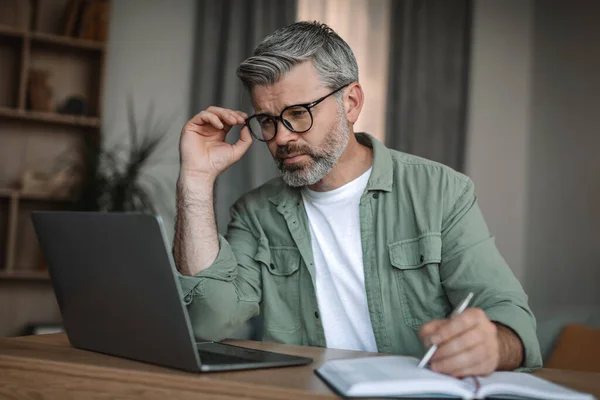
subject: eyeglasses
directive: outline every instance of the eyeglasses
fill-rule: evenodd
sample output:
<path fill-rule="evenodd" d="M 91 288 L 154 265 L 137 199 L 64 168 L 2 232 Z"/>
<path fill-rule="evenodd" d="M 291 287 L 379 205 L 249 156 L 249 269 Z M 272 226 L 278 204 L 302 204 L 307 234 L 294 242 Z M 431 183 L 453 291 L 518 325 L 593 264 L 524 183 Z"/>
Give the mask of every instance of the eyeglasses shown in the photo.
<path fill-rule="evenodd" d="M 284 126 L 289 130 L 296 133 L 304 133 L 310 130 L 313 125 L 313 116 L 310 110 L 330 96 L 336 93 L 350 84 L 346 84 L 326 95 L 310 103 L 293 105 L 284 108 L 279 116 L 272 116 L 265 114 L 256 114 L 248 118 L 245 123 L 249 128 L 252 135 L 260 141 L 268 142 L 276 138 L 278 122 L 281 121 Z"/>

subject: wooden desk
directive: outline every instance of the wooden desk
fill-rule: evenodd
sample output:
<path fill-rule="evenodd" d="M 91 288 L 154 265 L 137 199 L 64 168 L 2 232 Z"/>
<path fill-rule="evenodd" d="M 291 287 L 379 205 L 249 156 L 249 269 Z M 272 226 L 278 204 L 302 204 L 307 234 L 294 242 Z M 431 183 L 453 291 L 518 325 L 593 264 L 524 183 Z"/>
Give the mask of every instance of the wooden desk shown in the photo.
<path fill-rule="evenodd" d="M 299 367 L 218 373 L 189 373 L 85 351 L 71 347 L 64 334 L 57 334 L 4 339 L 0 339 L 0 398 L 32 398 L 57 399 L 70 398 L 135 399 L 139 398 L 160 399 L 170 398 L 185 399 L 212 398 L 217 399 L 295 399 L 316 398 L 329 399 L 337 397 L 312 371 L 328 359 L 361 357 L 374 355 L 369 353 L 245 341 L 229 341 L 243 346 L 310 357 L 315 360 L 313 364 Z M 600 374 L 546 369 L 541 369 L 535 374 L 547 379 L 583 391 L 591 393 L 600 399 Z"/>

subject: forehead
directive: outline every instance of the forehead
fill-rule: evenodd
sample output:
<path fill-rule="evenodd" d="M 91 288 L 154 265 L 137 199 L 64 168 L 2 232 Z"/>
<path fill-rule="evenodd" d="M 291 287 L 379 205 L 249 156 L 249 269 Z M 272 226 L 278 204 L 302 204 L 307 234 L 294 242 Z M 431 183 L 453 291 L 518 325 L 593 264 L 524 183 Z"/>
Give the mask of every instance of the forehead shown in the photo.
<path fill-rule="evenodd" d="M 294 67 L 279 80 L 275 84 L 266 86 L 257 86 L 253 88 L 251 96 L 253 105 L 256 113 L 265 113 L 273 115 L 279 114 L 285 107 L 296 104 L 307 103 L 313 101 L 318 97 L 319 89 L 323 87 L 319 80 L 318 72 L 309 60 Z"/>

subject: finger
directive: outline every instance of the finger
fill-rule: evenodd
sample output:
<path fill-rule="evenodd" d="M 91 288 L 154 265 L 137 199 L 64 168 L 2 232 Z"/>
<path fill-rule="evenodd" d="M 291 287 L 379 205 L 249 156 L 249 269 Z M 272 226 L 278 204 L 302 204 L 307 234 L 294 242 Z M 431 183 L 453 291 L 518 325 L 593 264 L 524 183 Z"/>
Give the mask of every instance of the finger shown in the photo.
<path fill-rule="evenodd" d="M 484 321 L 488 321 L 487 316 L 483 310 L 476 308 L 470 308 L 461 314 L 453 317 L 448 320 L 448 323 L 440 327 L 431 337 L 432 344 L 440 344 L 448 340 L 454 336 L 456 336 L 480 323 Z"/>
<path fill-rule="evenodd" d="M 485 360 L 478 364 L 459 370 L 453 371 L 451 375 L 457 378 L 462 378 L 470 376 L 476 377 L 479 376 L 486 376 L 494 372 L 494 369 L 487 360 Z"/>
<path fill-rule="evenodd" d="M 243 113 L 239 111 L 235 111 L 234 114 L 237 120 L 237 123 L 240 124 L 244 124 L 247 118 L 247 117 L 246 115 L 245 117 Z"/>
<path fill-rule="evenodd" d="M 220 117 L 224 122 L 230 126 L 230 127 L 235 125 L 238 124 L 238 116 L 233 112 L 229 110 L 225 110 Z"/>
<path fill-rule="evenodd" d="M 457 371 L 465 370 L 481 363 L 486 360 L 487 353 L 484 346 L 475 346 L 453 356 L 437 361 L 433 361 L 429 364 L 432 371 L 449 375 L 453 375 Z"/>
<path fill-rule="evenodd" d="M 224 125 L 220 118 L 216 115 L 212 113 L 205 111 L 202 112 L 198 114 L 199 119 L 201 122 L 209 124 L 218 129 L 222 130 L 224 129 Z"/>
<path fill-rule="evenodd" d="M 428 348 L 431 344 L 430 337 L 437 332 L 438 329 L 445 324 L 448 323 L 448 320 L 432 320 L 422 325 L 419 331 L 419 337 L 425 344 Z"/>
<path fill-rule="evenodd" d="M 489 360 L 485 359 L 467 367 L 454 370 L 448 374 L 452 376 L 458 378 L 462 378 L 470 376 L 486 376 L 490 374 L 495 371 L 493 364 Z"/>
<path fill-rule="evenodd" d="M 253 140 L 248 127 L 244 126 L 241 131 L 240 136 L 237 142 L 233 144 L 234 156 L 235 161 L 238 161 L 247 151 L 251 145 Z"/>
<path fill-rule="evenodd" d="M 485 342 L 488 337 L 488 330 L 482 328 L 477 330 L 478 325 L 454 337 L 440 345 L 432 358 L 432 361 L 440 361 L 452 357 L 473 347 L 480 345 Z"/>
<path fill-rule="evenodd" d="M 212 113 L 216 115 L 223 121 L 230 125 L 236 125 L 237 123 L 237 117 L 232 110 L 214 106 L 209 106 L 206 111 Z"/>
<path fill-rule="evenodd" d="M 241 116 L 245 121 L 249 116 L 248 114 L 242 111 L 236 111 L 237 114 Z"/>

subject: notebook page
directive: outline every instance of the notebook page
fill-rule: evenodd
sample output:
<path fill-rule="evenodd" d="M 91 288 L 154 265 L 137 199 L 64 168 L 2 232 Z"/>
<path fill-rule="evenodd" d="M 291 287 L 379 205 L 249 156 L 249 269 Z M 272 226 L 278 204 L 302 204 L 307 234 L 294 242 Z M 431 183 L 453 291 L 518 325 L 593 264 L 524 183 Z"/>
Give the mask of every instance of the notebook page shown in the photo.
<path fill-rule="evenodd" d="M 594 400 L 593 396 L 589 394 L 581 393 L 553 383 L 527 373 L 505 372 L 497 372 L 487 377 L 482 377 L 478 378 L 482 387 L 477 394 L 479 399 L 480 398 L 502 395 L 520 398 L 554 400 Z"/>
<path fill-rule="evenodd" d="M 445 375 L 439 374 L 426 369 L 417 368 L 419 360 L 412 357 L 388 356 L 335 360 L 329 361 L 318 370 L 320 374 L 346 396 L 366 396 L 370 397 L 381 396 L 424 395 L 444 395 L 465 398 L 472 398 L 474 387 L 469 384 Z"/>

